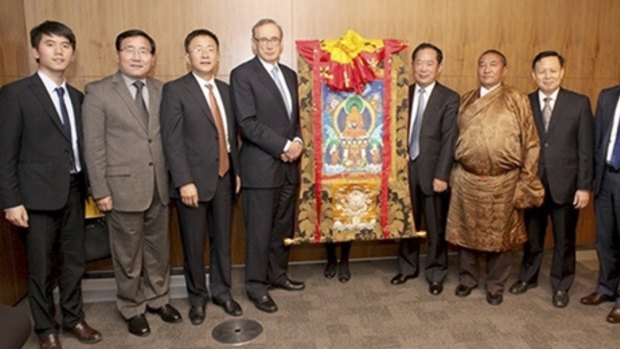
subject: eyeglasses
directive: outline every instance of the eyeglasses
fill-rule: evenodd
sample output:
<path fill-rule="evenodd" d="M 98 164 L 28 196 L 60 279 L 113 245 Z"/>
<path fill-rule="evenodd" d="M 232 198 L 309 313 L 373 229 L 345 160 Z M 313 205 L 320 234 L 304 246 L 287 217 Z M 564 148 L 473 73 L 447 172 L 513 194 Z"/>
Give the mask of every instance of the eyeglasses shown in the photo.
<path fill-rule="evenodd" d="M 274 37 L 268 38 L 262 37 L 260 38 L 254 38 L 254 40 L 258 42 L 260 46 L 265 46 L 268 44 L 277 44 L 281 42 L 281 38 L 279 37 Z"/>
<path fill-rule="evenodd" d="M 199 45 L 189 51 L 189 53 L 196 54 L 200 55 L 204 53 L 213 53 L 217 52 L 217 51 L 216 47 L 210 46 L 201 46 Z"/>
<path fill-rule="evenodd" d="M 138 54 L 142 56 L 151 55 L 151 49 L 145 48 L 147 47 L 141 47 L 127 46 L 125 47 L 120 49 L 120 51 L 125 53 L 129 55 L 133 55 L 137 53 Z"/>

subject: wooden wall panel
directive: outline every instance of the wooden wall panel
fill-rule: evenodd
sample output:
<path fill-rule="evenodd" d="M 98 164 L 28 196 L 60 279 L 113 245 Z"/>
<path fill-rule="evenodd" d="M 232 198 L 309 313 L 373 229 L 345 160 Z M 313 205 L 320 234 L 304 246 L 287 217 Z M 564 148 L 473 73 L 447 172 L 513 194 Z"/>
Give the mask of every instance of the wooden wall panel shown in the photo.
<path fill-rule="evenodd" d="M 26 29 L 23 3 L 10 0 L 0 0 L 0 8 L 4 9 L 0 13 L 0 85 L 12 81 L 29 74 L 28 62 L 29 58 L 29 43 L 28 34 Z M 11 305 L 15 303 L 25 295 L 27 288 L 27 280 L 25 248 L 20 238 L 18 231 L 2 217 L 0 221 L 0 304 L 6 304 Z"/>
<path fill-rule="evenodd" d="M 218 35 L 221 43 L 221 61 L 218 76 L 226 81 L 233 67 L 251 57 L 250 28 L 261 17 L 272 17 L 284 28 L 284 44 L 283 63 L 296 67 L 295 39 L 337 38 L 350 28 L 369 38 L 396 38 L 408 40 L 412 47 L 423 41 L 431 41 L 443 49 L 445 56 L 443 75 L 440 80 L 461 93 L 476 87 L 476 61 L 481 52 L 489 48 L 497 48 L 507 55 L 509 63 L 508 83 L 528 92 L 536 88 L 530 77 L 530 61 L 537 52 L 548 49 L 558 50 L 567 57 L 565 87 L 587 94 L 595 106 L 598 90 L 616 84 L 620 79 L 620 60 L 616 60 L 616 52 L 620 51 L 615 25 L 620 17 L 620 2 L 613 0 L 470 0 L 382 0 L 265 0 L 261 1 L 189 0 L 170 1 L 166 0 L 50 0 L 46 1 L 28 0 L 18 1 L 0 0 L 4 13 L 0 22 L 0 83 L 31 74 L 37 65 L 29 54 L 27 31 L 45 19 L 59 20 L 71 26 L 78 38 L 78 58 L 69 75 L 69 81 L 81 88 L 88 82 L 113 73 L 116 69 L 115 36 L 127 28 L 141 28 L 153 36 L 158 48 L 155 76 L 166 81 L 186 73 L 182 43 L 186 33 L 201 26 L 210 29 Z M 393 255 L 396 251 L 394 243 L 355 243 L 352 253 L 354 257 Z M 239 203 L 235 211 L 233 246 L 233 259 L 236 264 L 244 261 L 244 234 Z M 578 234 L 578 243 L 588 245 L 594 242 L 594 216 L 591 206 L 582 212 Z M 291 260 L 308 260 L 325 258 L 322 246 L 298 246 L 293 249 Z M 179 266 L 182 260 L 175 215 L 172 209 L 171 229 L 174 265 Z"/>

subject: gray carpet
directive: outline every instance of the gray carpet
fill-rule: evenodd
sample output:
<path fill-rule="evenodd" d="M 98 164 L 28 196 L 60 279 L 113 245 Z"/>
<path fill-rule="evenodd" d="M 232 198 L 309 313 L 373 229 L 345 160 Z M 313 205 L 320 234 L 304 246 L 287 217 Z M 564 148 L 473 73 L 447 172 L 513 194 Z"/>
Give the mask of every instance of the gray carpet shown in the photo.
<path fill-rule="evenodd" d="M 272 296 L 280 308 L 276 314 L 266 314 L 255 309 L 245 296 L 243 288 L 243 268 L 233 270 L 234 295 L 244 309 L 244 318 L 253 319 L 261 323 L 264 329 L 261 335 L 243 348 L 282 348 L 303 349 L 326 348 L 560 348 L 617 348 L 620 342 L 620 325 L 609 324 L 604 320 L 612 305 L 608 303 L 595 307 L 582 306 L 578 299 L 593 290 L 597 275 L 596 254 L 592 251 L 579 251 L 578 256 L 577 276 L 571 292 L 571 302 L 567 308 L 557 309 L 551 305 L 551 297 L 547 279 L 550 255 L 546 254 L 539 287 L 519 296 L 510 295 L 506 290 L 503 304 L 495 308 L 487 304 L 483 287 L 475 291 L 464 300 L 453 295 L 457 280 L 456 256 L 450 256 L 450 273 L 443 293 L 438 296 L 429 295 L 427 285 L 422 277 L 400 286 L 393 286 L 389 282 L 395 271 L 395 260 L 363 261 L 353 262 L 351 266 L 352 279 L 344 285 L 334 279 L 328 280 L 323 277 L 323 264 L 290 266 L 290 277 L 306 281 L 306 290 L 301 292 L 271 291 Z M 171 303 L 183 313 L 184 321 L 180 324 L 166 324 L 154 315 L 147 315 L 152 331 L 151 336 L 140 338 L 128 334 L 125 324 L 116 311 L 114 302 L 100 302 L 84 304 L 88 322 L 103 333 L 104 341 L 91 346 L 84 345 L 72 338 L 60 336 L 64 348 L 122 349 L 127 348 L 172 348 L 176 349 L 229 348 L 216 342 L 211 336 L 212 329 L 222 322 L 231 319 L 222 309 L 209 303 L 207 309 L 207 320 L 200 326 L 192 326 L 187 318 L 188 305 L 184 299 L 173 299 Z M 38 348 L 36 337 L 32 335 L 24 348 Z M 516 254 L 513 275 L 507 286 L 513 282 L 520 255 Z M 18 306 L 28 309 L 25 301 Z"/>

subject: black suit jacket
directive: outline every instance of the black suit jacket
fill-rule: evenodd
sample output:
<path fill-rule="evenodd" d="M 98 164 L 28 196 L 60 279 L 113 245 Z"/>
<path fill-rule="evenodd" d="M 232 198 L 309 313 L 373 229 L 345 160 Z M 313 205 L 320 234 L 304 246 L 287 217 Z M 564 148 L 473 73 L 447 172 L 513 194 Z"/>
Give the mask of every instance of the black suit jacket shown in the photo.
<path fill-rule="evenodd" d="M 592 111 L 589 97 L 561 88 L 555 102 L 548 130 L 545 132 L 540 102 L 537 91 L 530 93 L 529 97 L 537 131 L 541 143 L 538 175 L 542 181 L 547 184 L 553 201 L 558 204 L 571 204 L 576 190 L 591 190 L 593 177 L 593 144 L 594 140 Z"/>
<path fill-rule="evenodd" d="M 70 162 L 71 146 L 69 137 L 64 133 L 60 118 L 48 93 L 38 74 L 3 86 L 0 91 L 0 208 L 7 208 L 23 205 L 30 210 L 59 210 L 67 203 L 70 181 Z M 82 139 L 81 105 L 84 94 L 67 84 L 67 88 L 74 110 L 81 166 L 85 167 L 82 157 Z"/>
<path fill-rule="evenodd" d="M 287 113 L 286 107 L 276 84 L 269 73 L 265 69 L 257 56 L 235 68 L 231 73 L 231 87 L 235 112 L 243 142 L 240 153 L 241 179 L 244 187 L 255 188 L 273 188 L 281 186 L 285 177 L 292 183 L 299 183 L 298 161 L 291 163 L 285 163 L 280 158 L 287 140 L 291 140 L 300 136 L 299 119 L 299 111 L 297 89 L 297 77 L 295 72 L 286 66 L 279 64 L 292 99 L 292 114 L 290 120 Z"/>
<path fill-rule="evenodd" d="M 595 180 L 595 195 L 600 193 L 603 178 L 607 161 L 606 159 L 613 123 L 613 119 L 617 103 L 620 96 L 620 85 L 602 90 L 599 96 L 597 106 L 595 117 Z"/>
<path fill-rule="evenodd" d="M 448 182 L 454 160 L 455 143 L 458 135 L 457 117 L 460 101 L 459 94 L 437 82 L 426 104 L 420 132 L 420 152 L 416 160 L 417 169 L 421 188 L 425 195 L 433 195 L 432 181 L 435 177 Z M 411 111 L 414 97 L 415 85 L 410 85 L 409 90 L 409 110 Z M 411 119 L 408 124 L 411 132 Z"/>
<path fill-rule="evenodd" d="M 166 83 L 163 88 L 160 115 L 164 150 L 169 170 L 172 187 L 171 196 L 175 198 L 179 198 L 178 187 L 193 182 L 197 188 L 200 201 L 208 201 L 213 198 L 218 180 L 219 146 L 216 124 L 210 108 L 201 88 L 191 72 L 179 79 Z M 235 176 L 239 174 L 239 165 L 237 145 L 237 135 L 233 108 L 231 102 L 229 86 L 220 80 L 214 80 L 224 105 L 229 143 L 230 143 L 231 175 Z"/>

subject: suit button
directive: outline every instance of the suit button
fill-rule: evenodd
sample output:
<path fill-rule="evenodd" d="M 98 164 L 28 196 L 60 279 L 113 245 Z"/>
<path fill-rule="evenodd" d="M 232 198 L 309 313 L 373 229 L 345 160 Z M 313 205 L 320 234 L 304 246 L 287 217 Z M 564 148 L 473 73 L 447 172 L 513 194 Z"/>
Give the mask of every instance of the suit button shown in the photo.
<path fill-rule="evenodd" d="M 153 163 L 151 162 L 150 161 L 148 165 L 150 166 L 153 166 Z"/>
<path fill-rule="evenodd" d="M 152 139 L 148 139 L 148 143 L 152 143 Z"/>
<path fill-rule="evenodd" d="M 544 146 L 547 147 L 550 145 L 548 143 L 544 143 Z"/>

